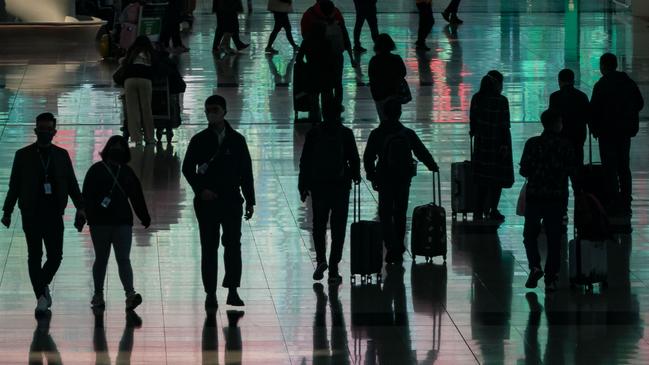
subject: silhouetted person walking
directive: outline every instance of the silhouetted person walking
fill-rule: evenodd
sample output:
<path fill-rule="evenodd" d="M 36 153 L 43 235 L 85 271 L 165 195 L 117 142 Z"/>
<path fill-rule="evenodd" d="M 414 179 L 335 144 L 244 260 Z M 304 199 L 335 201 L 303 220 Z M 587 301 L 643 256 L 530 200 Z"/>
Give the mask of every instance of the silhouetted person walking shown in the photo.
<path fill-rule="evenodd" d="M 402 262 L 405 250 L 404 242 L 406 231 L 406 218 L 410 185 L 412 179 L 416 174 L 416 162 L 412 157 L 412 153 L 431 171 L 439 171 L 438 166 L 430 153 L 414 131 L 404 126 L 399 120 L 401 113 L 401 105 L 399 101 L 391 100 L 386 103 L 385 108 L 386 119 L 381 122 L 378 128 L 371 130 L 363 157 L 364 165 L 368 180 L 372 183 L 373 188 L 379 193 L 379 213 L 385 244 L 387 249 L 386 262 L 391 263 Z"/>
<path fill-rule="evenodd" d="M 377 20 L 377 10 L 376 6 L 377 0 L 354 0 L 354 4 L 356 12 L 356 16 L 354 30 L 354 51 L 359 52 L 365 52 L 368 50 L 361 46 L 360 37 L 363 25 L 367 21 L 371 34 L 372 40 L 375 41 L 379 34 Z"/>
<path fill-rule="evenodd" d="M 130 260 L 130 253 L 132 242 L 133 215 L 131 205 L 145 228 L 149 226 L 151 221 L 140 182 L 133 170 L 127 164 L 131 158 L 129 147 L 126 139 L 121 136 L 113 136 L 107 142 L 101 154 L 102 161 L 95 163 L 88 171 L 85 177 L 82 192 L 86 208 L 89 226 L 95 254 L 95 261 L 93 265 L 94 294 L 91 302 L 92 308 L 101 308 L 105 307 L 104 292 L 104 283 L 111 247 L 113 247 L 119 270 L 119 274 L 126 298 L 126 310 L 134 310 L 142 301 L 141 295 L 136 292 L 133 285 L 133 272 Z"/>
<path fill-rule="evenodd" d="M 227 111 L 226 100 L 220 95 L 211 95 L 205 102 L 205 112 L 209 123 L 209 127 L 195 135 L 188 146 L 182 168 L 183 173 L 195 193 L 194 206 L 199 226 L 201 246 L 201 267 L 203 283 L 206 294 L 205 309 L 214 309 L 218 306 L 216 297 L 218 252 L 219 241 L 224 246 L 224 255 L 225 275 L 222 286 L 228 289 L 227 305 L 244 306 L 236 290 L 240 285 L 242 270 L 241 247 L 241 228 L 243 211 L 242 206 L 245 197 L 245 219 L 249 220 L 254 213 L 255 197 L 251 158 L 245 138 L 231 127 L 224 117 Z M 224 233 L 221 238 L 221 227 Z"/>
<path fill-rule="evenodd" d="M 384 106 L 387 101 L 398 97 L 401 85 L 406 75 L 406 68 L 402 58 L 399 55 L 391 53 L 396 47 L 394 42 L 388 34 L 383 33 L 378 36 L 375 42 L 374 50 L 377 54 L 369 61 L 368 72 L 372 97 L 375 103 L 380 122 L 385 119 Z"/>
<path fill-rule="evenodd" d="M 459 9 L 460 1 L 462 0 L 451 0 L 448 5 L 446 9 L 442 12 L 442 15 L 445 20 L 451 24 L 462 24 L 463 22 L 462 20 L 458 18 L 457 13 Z"/>
<path fill-rule="evenodd" d="M 56 119 L 50 112 L 37 115 L 35 133 L 37 137 L 37 142 L 17 151 L 15 155 L 3 210 L 2 224 L 9 229 L 13 209 L 17 201 L 21 212 L 23 229 L 27 243 L 29 274 L 34 293 L 37 299 L 36 313 L 45 313 L 52 304 L 49 286 L 61 263 L 62 259 L 64 225 L 63 216 L 69 196 L 77 209 L 75 225 L 79 230 L 85 220 L 84 205 L 70 157 L 66 150 L 52 144 L 52 140 L 56 133 Z M 44 244 L 47 257 L 45 264 L 41 266 Z"/>
<path fill-rule="evenodd" d="M 535 288 L 538 281 L 545 275 L 546 290 L 555 290 L 560 269 L 561 253 L 562 222 L 568 199 L 568 178 L 576 173 L 577 165 L 573 145 L 561 136 L 562 124 L 560 114 L 554 110 L 548 110 L 542 113 L 541 118 L 544 130 L 540 136 L 532 137 L 526 142 L 520 164 L 520 175 L 527 178 L 525 214 L 525 222 L 523 236 L 530 272 L 526 285 L 527 288 Z M 547 239 L 547 257 L 545 265 L 545 274 L 541 267 L 541 259 L 538 246 L 538 236 L 541 231 L 542 223 Z"/>
<path fill-rule="evenodd" d="M 590 128 L 593 136 L 599 140 L 600 155 L 607 179 L 605 182 L 608 201 L 602 202 L 608 209 L 610 215 L 616 216 L 620 215 L 627 216 L 631 214 L 632 189 L 632 180 L 630 168 L 630 152 L 631 138 L 637 135 L 639 127 L 639 112 L 644 108 L 644 100 L 636 84 L 626 73 L 617 71 L 617 57 L 609 52 L 600 57 L 600 70 L 603 76 L 594 86 L 590 104 L 593 117 Z"/>
<path fill-rule="evenodd" d="M 422 51 L 427 51 L 431 49 L 426 45 L 426 39 L 430 33 L 434 24 L 434 18 L 432 8 L 432 0 L 415 0 L 419 15 L 419 19 L 417 40 L 415 44 L 417 50 Z"/>
<path fill-rule="evenodd" d="M 472 163 L 477 190 L 474 216 L 478 219 L 486 218 L 496 220 L 504 220 L 504 216 L 499 212 L 498 207 L 503 188 L 510 188 L 514 182 L 509 108 L 508 99 L 501 94 L 503 86 L 503 75 L 499 72 L 494 70 L 489 72 L 481 81 L 480 90 L 472 97 L 470 111 L 470 135 L 475 139 Z"/>
<path fill-rule="evenodd" d="M 182 18 L 182 14 L 184 10 L 184 1 L 180 0 L 169 0 L 162 19 L 162 27 L 159 39 L 159 41 L 164 48 L 168 48 L 170 39 L 171 39 L 174 48 L 170 48 L 170 52 L 177 53 L 183 53 L 189 51 L 189 48 L 183 45 L 180 33 L 180 25 Z"/>
<path fill-rule="evenodd" d="M 221 49 L 221 42 L 225 33 L 229 33 L 238 51 L 248 47 L 250 45 L 241 41 L 239 28 L 238 13 L 243 11 L 240 0 L 213 0 L 212 5 L 212 12 L 216 13 L 217 25 L 213 42 L 212 49 L 212 53 L 219 53 Z"/>
<path fill-rule="evenodd" d="M 317 267 L 313 275 L 313 280 L 321 280 L 325 270 L 329 269 L 329 283 L 340 283 L 342 279 L 339 273 L 338 265 L 342 257 L 348 214 L 349 198 L 352 179 L 356 184 L 360 183 L 360 159 L 352 130 L 341 124 L 339 104 L 326 103 L 323 110 L 324 123 L 317 125 L 307 134 L 300 161 L 300 168 L 298 189 L 303 202 L 311 195 L 313 210 L 313 239 L 316 252 Z M 331 250 L 328 265 L 326 255 L 326 236 L 327 224 L 330 220 L 331 230 Z"/>
<path fill-rule="evenodd" d="M 292 29 L 288 14 L 293 11 L 292 0 L 268 0 L 268 10 L 272 12 L 274 19 L 274 26 L 269 37 L 267 45 L 265 49 L 265 54 L 276 54 L 279 52 L 272 47 L 278 34 L 282 28 L 285 30 L 287 39 L 288 41 L 295 51 L 297 51 L 298 47 L 292 35 Z"/>

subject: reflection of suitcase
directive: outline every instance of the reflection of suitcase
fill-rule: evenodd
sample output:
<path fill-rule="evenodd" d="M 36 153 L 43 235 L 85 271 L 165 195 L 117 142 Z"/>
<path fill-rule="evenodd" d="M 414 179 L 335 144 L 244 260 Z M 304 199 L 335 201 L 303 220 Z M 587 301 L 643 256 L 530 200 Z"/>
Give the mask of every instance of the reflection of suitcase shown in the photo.
<path fill-rule="evenodd" d="M 351 230 L 350 234 L 351 238 L 350 242 L 351 278 L 353 284 L 355 281 L 355 275 L 361 275 L 361 282 L 371 281 L 370 275 L 377 274 L 377 281 L 381 282 L 381 273 L 383 261 L 383 241 L 380 223 L 376 221 L 364 221 L 360 220 L 360 185 L 354 185 L 354 197 L 353 201 L 354 205 L 354 221 L 351 226 Z"/>
<path fill-rule="evenodd" d="M 445 210 L 441 205 L 441 184 L 439 172 L 433 174 L 433 202 L 422 206 L 415 207 L 413 211 L 411 239 L 411 253 L 414 259 L 418 256 L 425 256 L 427 262 L 435 256 L 442 256 L 446 261 L 447 247 L 446 224 L 446 214 Z M 437 175 L 437 187 L 434 180 Z"/>
<path fill-rule="evenodd" d="M 307 65 L 301 61 L 296 61 L 293 70 L 293 103 L 295 115 L 295 119 L 297 122 L 299 112 L 308 112 L 312 110 L 313 97 L 308 91 L 308 83 L 309 83 L 307 71 Z"/>
<path fill-rule="evenodd" d="M 570 282 L 571 286 L 580 285 L 586 285 L 588 289 L 592 290 L 593 283 L 601 283 L 606 286 L 607 284 L 607 247 L 608 241 L 604 240 L 600 241 L 590 241 L 579 238 L 569 241 L 569 262 Z"/>
<path fill-rule="evenodd" d="M 451 191 L 452 195 L 451 199 L 452 213 L 453 220 L 457 218 L 457 214 L 462 214 L 462 218 L 466 219 L 468 213 L 473 213 L 474 209 L 473 173 L 472 169 L 472 165 L 470 161 L 463 161 L 465 162 L 451 163 Z"/>

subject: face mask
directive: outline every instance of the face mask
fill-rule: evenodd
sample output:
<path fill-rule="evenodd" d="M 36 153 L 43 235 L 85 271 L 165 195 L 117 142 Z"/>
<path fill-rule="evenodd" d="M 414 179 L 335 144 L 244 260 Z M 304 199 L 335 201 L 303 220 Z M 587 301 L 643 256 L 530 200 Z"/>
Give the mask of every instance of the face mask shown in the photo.
<path fill-rule="evenodd" d="M 50 132 L 36 132 L 38 145 L 39 144 L 45 146 L 50 144 L 54 136 L 54 133 Z"/>
<path fill-rule="evenodd" d="M 119 163 L 124 163 L 126 158 L 126 154 L 124 150 L 122 149 L 111 149 L 108 151 L 108 155 L 107 157 L 112 160 Z"/>

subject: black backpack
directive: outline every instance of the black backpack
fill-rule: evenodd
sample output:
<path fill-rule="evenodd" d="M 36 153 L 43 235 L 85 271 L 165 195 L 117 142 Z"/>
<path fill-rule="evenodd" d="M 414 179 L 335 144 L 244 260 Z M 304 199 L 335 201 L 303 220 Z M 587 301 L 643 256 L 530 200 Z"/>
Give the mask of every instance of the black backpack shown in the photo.
<path fill-rule="evenodd" d="M 396 132 L 391 134 L 386 137 L 380 157 L 381 169 L 384 176 L 399 179 L 408 179 L 416 175 L 416 162 L 412 157 L 412 148 L 408 137 L 406 128 L 401 128 Z"/>
<path fill-rule="evenodd" d="M 345 156 L 343 136 L 340 129 L 330 130 L 321 128 L 315 139 L 313 150 L 313 162 L 311 176 L 313 182 L 330 182 L 343 181 L 346 175 L 347 165 Z"/>

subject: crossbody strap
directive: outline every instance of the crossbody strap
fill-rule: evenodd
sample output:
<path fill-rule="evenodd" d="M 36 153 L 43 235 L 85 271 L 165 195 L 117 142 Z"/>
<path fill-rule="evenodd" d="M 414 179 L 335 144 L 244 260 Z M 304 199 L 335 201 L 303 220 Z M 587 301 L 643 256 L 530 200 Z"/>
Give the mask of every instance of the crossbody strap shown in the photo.
<path fill-rule="evenodd" d="M 104 162 L 102 160 L 102 163 L 112 178 L 113 180 L 113 184 L 110 190 L 109 195 L 113 195 L 111 194 L 116 186 L 125 196 L 128 196 L 125 191 L 122 187 L 118 180 L 121 170 L 121 165 L 118 165 L 118 167 L 117 174 L 115 175 L 108 165 Z"/>

